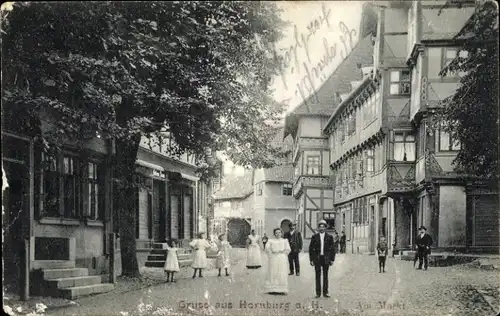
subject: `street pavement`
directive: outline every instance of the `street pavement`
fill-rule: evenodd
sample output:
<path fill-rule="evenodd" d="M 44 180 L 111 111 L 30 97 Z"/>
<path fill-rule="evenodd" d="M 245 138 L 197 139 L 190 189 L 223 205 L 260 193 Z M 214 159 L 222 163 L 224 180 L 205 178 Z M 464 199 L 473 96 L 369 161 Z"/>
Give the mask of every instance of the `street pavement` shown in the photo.
<path fill-rule="evenodd" d="M 164 283 L 144 289 L 122 293 L 110 293 L 79 299 L 76 306 L 51 311 L 49 315 L 378 315 L 494 315 L 498 313 L 500 284 L 497 272 L 474 269 L 465 265 L 446 267 L 430 267 L 428 271 L 414 269 L 412 262 L 388 259 L 386 273 L 378 273 L 378 267 L 375 256 L 339 254 L 330 270 L 330 298 L 315 298 L 314 283 L 314 268 L 309 265 L 307 253 L 300 255 L 301 269 L 301 276 L 289 276 L 289 293 L 285 296 L 266 295 L 263 290 L 268 263 L 263 259 L 263 268 L 256 270 L 245 269 L 245 260 L 239 260 L 233 266 L 230 277 L 218 277 L 215 269 L 205 272 L 204 278 L 191 279 L 189 269 L 175 284 Z M 233 249 L 235 257 L 244 258 L 243 249 Z M 151 271 L 161 277 L 161 270 Z"/>

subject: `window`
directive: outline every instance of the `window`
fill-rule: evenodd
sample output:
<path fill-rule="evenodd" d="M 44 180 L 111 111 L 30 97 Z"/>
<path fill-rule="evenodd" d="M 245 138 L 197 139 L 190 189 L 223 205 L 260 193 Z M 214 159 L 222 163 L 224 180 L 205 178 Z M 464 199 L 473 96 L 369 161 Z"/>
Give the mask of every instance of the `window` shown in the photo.
<path fill-rule="evenodd" d="M 358 156 L 356 162 L 356 172 L 357 170 L 356 180 L 360 181 L 363 179 L 364 173 L 363 164 L 363 160 L 359 158 L 361 158 L 361 156 Z M 362 183 L 360 183 L 358 184 L 362 185 Z"/>
<path fill-rule="evenodd" d="M 355 134 L 356 130 L 356 112 L 354 112 L 350 114 L 348 118 L 348 131 L 347 129 L 348 136 Z"/>
<path fill-rule="evenodd" d="M 42 153 L 42 178 L 40 188 L 40 207 L 41 213 L 45 216 L 53 217 L 57 217 L 61 215 L 60 210 L 60 202 L 59 191 L 60 187 L 59 176 L 59 168 L 58 164 L 59 160 L 57 156 L 51 156 Z"/>
<path fill-rule="evenodd" d="M 351 179 L 354 180 L 356 179 L 357 170 L 355 169 L 357 168 L 356 161 L 353 156 L 352 158 L 351 156 L 350 161 L 350 167 L 351 175 Z"/>
<path fill-rule="evenodd" d="M 282 194 L 286 196 L 291 196 L 292 194 L 292 184 L 286 183 L 282 185 Z"/>
<path fill-rule="evenodd" d="M 92 162 L 88 162 L 87 169 L 87 190 L 86 194 L 87 208 L 85 211 L 85 215 L 89 218 L 95 220 L 99 218 L 99 191 L 98 172 L 98 168 L 96 163 Z"/>
<path fill-rule="evenodd" d="M 342 120 L 339 126 L 338 136 L 339 138 L 340 143 L 344 142 L 345 138 L 345 122 L 343 121 Z"/>
<path fill-rule="evenodd" d="M 447 47 L 443 48 L 439 47 L 435 48 L 429 48 L 428 51 L 429 55 L 428 60 L 428 75 L 430 79 L 438 79 L 443 77 L 439 74 L 441 70 L 454 60 L 457 56 L 461 58 L 467 58 L 469 52 L 461 50 L 459 53 L 458 48 L 453 48 Z M 457 73 L 448 72 L 445 77 L 456 77 L 457 75 L 461 77 L 466 73 L 461 71 Z"/>
<path fill-rule="evenodd" d="M 438 131 L 439 150 L 442 151 L 458 151 L 461 149 L 461 145 L 459 141 L 451 137 L 450 133 L 449 133 L 442 131 Z"/>
<path fill-rule="evenodd" d="M 102 200 L 99 193 L 102 188 L 101 183 L 102 179 L 99 170 L 100 166 L 96 162 L 92 162 L 85 165 L 76 157 L 65 153 L 59 153 L 51 156 L 42 152 L 41 157 L 41 171 L 39 181 L 37 185 L 39 185 L 39 212 L 42 217 L 51 217 L 80 218 L 82 214 L 92 219 L 101 219 L 100 213 Z"/>
<path fill-rule="evenodd" d="M 63 159 L 63 177 L 64 199 L 64 217 L 75 217 L 80 214 L 77 213 L 78 207 L 78 194 L 77 171 L 77 160 L 73 157 L 69 156 L 65 156 Z"/>
<path fill-rule="evenodd" d="M 394 160 L 399 161 L 415 161 L 415 147 L 416 147 L 414 134 L 406 133 L 394 133 Z"/>
<path fill-rule="evenodd" d="M 307 158 L 307 174 L 310 175 L 320 175 L 320 157 L 318 156 L 310 156 L 308 157 Z"/>
<path fill-rule="evenodd" d="M 403 70 L 401 71 L 391 71 L 390 74 L 390 94 L 393 95 L 409 95 L 410 93 L 410 72 L 407 70 Z"/>
<path fill-rule="evenodd" d="M 257 184 L 257 195 L 260 196 L 262 195 L 263 187 L 263 183 L 261 182 Z"/>
<path fill-rule="evenodd" d="M 374 172 L 375 170 L 375 159 L 374 150 L 371 148 L 366 150 L 366 171 L 369 172 Z"/>

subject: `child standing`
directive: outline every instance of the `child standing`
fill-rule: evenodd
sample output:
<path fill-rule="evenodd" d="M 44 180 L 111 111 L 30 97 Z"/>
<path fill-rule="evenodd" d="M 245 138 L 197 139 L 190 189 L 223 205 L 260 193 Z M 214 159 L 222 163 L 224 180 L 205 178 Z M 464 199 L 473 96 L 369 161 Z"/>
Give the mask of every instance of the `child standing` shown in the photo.
<path fill-rule="evenodd" d="M 174 273 L 180 271 L 177 253 L 178 250 L 177 245 L 177 241 L 174 239 L 170 241 L 170 245 L 167 244 L 167 251 L 168 251 L 166 260 L 164 268 L 165 271 L 167 276 L 167 282 L 176 282 L 174 278 Z"/>
<path fill-rule="evenodd" d="M 230 252 L 231 246 L 227 240 L 227 238 L 226 234 L 221 234 L 220 236 L 219 234 L 218 251 L 216 265 L 219 271 L 218 275 L 220 278 L 222 267 L 223 269 L 224 267 L 226 276 L 229 276 L 228 270 L 230 266 Z"/>
<path fill-rule="evenodd" d="M 202 277 L 202 269 L 207 268 L 208 263 L 206 255 L 206 250 L 211 247 L 210 243 L 206 239 L 206 234 L 201 232 L 198 236 L 198 239 L 194 239 L 190 244 L 190 246 L 193 250 L 193 260 L 192 267 L 194 270 L 193 279 L 196 278 L 196 273 L 198 270 L 198 277 Z"/>
<path fill-rule="evenodd" d="M 379 243 L 377 244 L 377 248 L 379 264 L 379 273 L 385 272 L 385 268 L 386 258 L 388 254 L 388 248 L 385 237 L 381 236 Z"/>

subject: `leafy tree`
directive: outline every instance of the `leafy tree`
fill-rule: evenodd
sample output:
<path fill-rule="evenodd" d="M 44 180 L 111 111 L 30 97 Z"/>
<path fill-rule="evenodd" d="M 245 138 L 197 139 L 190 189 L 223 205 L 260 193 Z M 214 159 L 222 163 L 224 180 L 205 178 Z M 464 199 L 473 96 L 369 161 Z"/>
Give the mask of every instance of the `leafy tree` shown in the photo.
<path fill-rule="evenodd" d="M 442 70 L 441 75 L 451 72 L 461 75 L 460 85 L 455 94 L 443 100 L 441 109 L 437 112 L 436 121 L 441 129 L 450 133 L 453 139 L 459 140 L 461 144 L 461 149 L 454 161 L 457 170 L 469 175 L 490 178 L 498 176 L 498 52 L 498 10 L 496 5 L 491 2 L 477 1 L 474 14 L 457 36 L 457 39 L 463 41 L 462 52 L 448 65 Z"/>
<path fill-rule="evenodd" d="M 68 140 L 78 140 L 80 144 L 97 135 L 117 141 L 113 165 L 116 182 L 114 210 L 119 219 L 123 275 L 138 276 L 135 241 L 135 215 L 131 208 L 136 184 L 135 162 L 141 135 L 154 136 L 160 143 L 169 132 L 176 145 L 171 148 L 171 155 L 180 155 L 185 152 L 196 154 L 202 163 L 210 151 L 225 150 L 228 157 L 237 164 L 258 167 L 269 167 L 275 164 L 281 153 L 269 143 L 273 130 L 270 123 L 279 121 L 282 107 L 271 100 L 269 84 L 276 72 L 278 64 L 271 53 L 258 48 L 279 40 L 283 23 L 275 4 L 267 2 L 219 2 L 191 1 L 155 2 L 111 2 L 17 3 L 2 22 L 3 123 L 10 129 L 37 136 L 46 143 L 60 144 Z M 53 124 L 50 130 L 41 132 L 43 118 L 49 118 Z M 210 167 L 203 162 L 199 171 L 209 175 Z"/>

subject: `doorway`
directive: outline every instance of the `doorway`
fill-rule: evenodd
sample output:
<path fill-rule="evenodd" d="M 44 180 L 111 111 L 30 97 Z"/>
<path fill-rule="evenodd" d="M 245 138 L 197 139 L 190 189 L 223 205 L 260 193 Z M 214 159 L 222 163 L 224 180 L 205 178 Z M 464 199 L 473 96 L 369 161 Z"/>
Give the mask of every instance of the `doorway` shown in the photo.
<path fill-rule="evenodd" d="M 33 178 L 31 155 L 33 154 L 33 147 L 31 141 L 28 139 L 8 133 L 2 132 L 2 179 L 7 181 L 2 186 L 9 185 L 2 192 L 2 204 L 4 211 L 2 224 L 4 241 L 2 247 L 3 251 L 4 275 L 4 289 L 10 293 L 18 293 L 22 299 L 29 297 L 29 253 L 26 248 L 25 242 L 30 236 L 30 221 L 31 199 L 34 195 L 33 189 L 31 185 Z"/>

